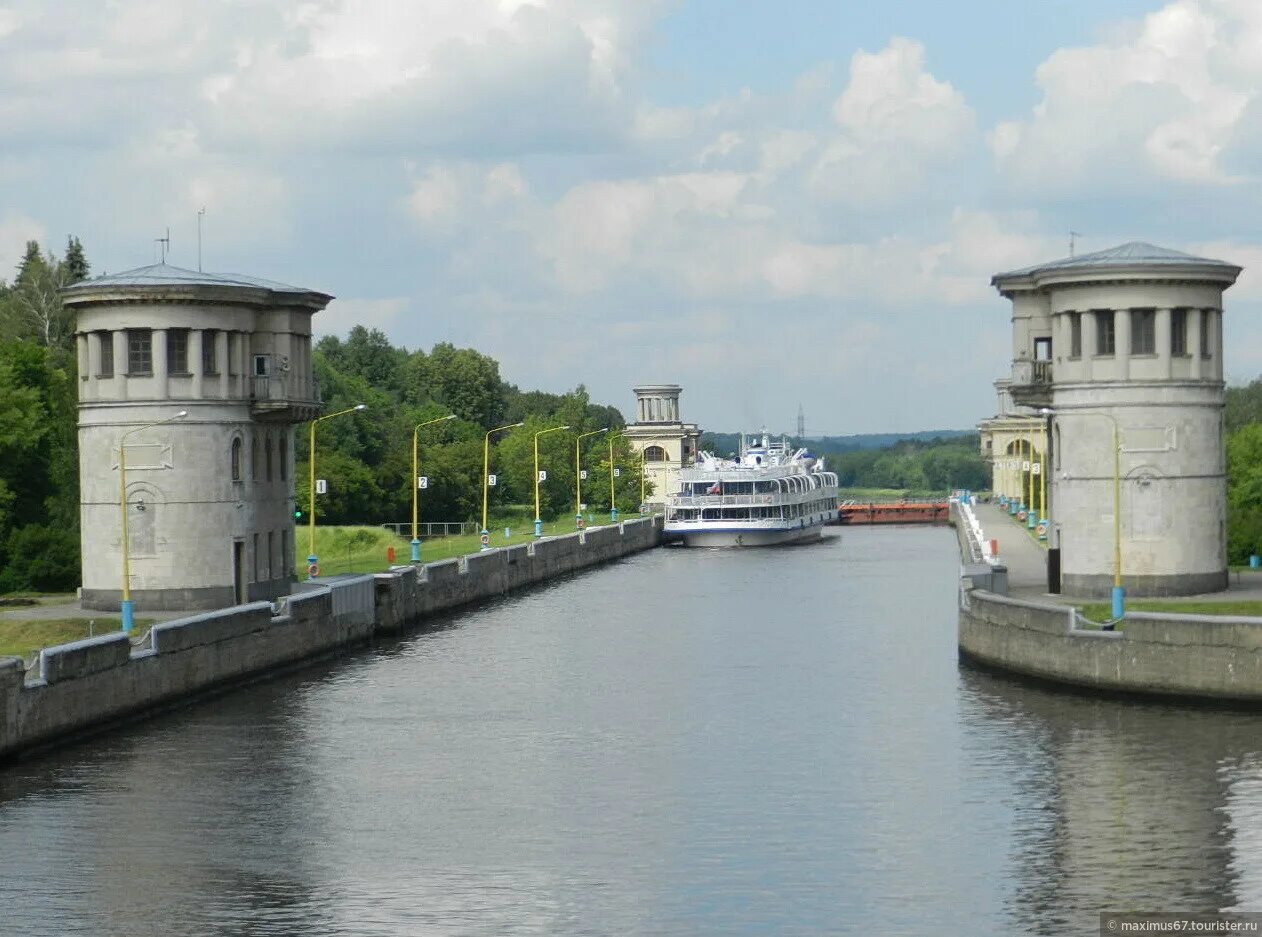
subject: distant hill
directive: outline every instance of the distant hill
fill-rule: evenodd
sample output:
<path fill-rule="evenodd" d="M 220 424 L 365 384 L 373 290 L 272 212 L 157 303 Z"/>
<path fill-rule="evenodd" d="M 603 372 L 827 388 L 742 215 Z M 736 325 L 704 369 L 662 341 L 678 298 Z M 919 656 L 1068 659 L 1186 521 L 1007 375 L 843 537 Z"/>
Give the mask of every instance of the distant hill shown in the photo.
<path fill-rule="evenodd" d="M 800 440 L 790 435 L 790 443 L 796 447 L 805 447 L 815 454 L 835 454 L 870 449 L 881 449 L 904 441 L 927 442 L 937 439 L 949 439 L 976 434 L 976 429 L 961 430 L 947 429 L 904 433 L 859 434 L 842 436 L 808 437 Z M 739 434 L 706 432 L 701 436 L 700 449 L 723 455 L 735 453 L 739 446 Z"/>

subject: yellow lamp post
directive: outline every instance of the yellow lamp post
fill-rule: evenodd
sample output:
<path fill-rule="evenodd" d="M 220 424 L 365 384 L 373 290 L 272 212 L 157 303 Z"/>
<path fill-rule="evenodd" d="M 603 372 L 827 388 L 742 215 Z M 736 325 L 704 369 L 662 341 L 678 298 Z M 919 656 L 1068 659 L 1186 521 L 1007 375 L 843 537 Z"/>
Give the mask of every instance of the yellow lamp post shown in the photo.
<path fill-rule="evenodd" d="M 1034 425 L 1032 421 L 1027 427 L 1027 445 L 1029 470 L 1027 474 L 1028 484 L 1028 490 L 1026 506 L 1026 525 L 1028 530 L 1035 529 L 1037 522 L 1035 507 L 1035 480 L 1034 476 L 1036 463 L 1034 449 Z"/>
<path fill-rule="evenodd" d="M 412 445 L 412 521 L 411 563 L 420 563 L 420 541 L 418 535 L 419 493 L 421 482 L 419 474 L 418 455 L 418 440 L 419 430 L 426 426 L 451 420 L 457 418 L 454 413 L 445 417 L 429 420 L 416 425 L 413 432 Z"/>
<path fill-rule="evenodd" d="M 576 528 L 581 530 L 583 526 L 581 491 L 581 477 L 582 473 L 580 453 L 581 439 L 607 432 L 610 427 L 605 427 L 598 430 L 580 434 L 576 437 L 575 462 L 576 499 L 575 506 Z"/>
<path fill-rule="evenodd" d="M 315 531 L 316 511 L 315 506 L 316 484 L 316 427 L 318 423 L 347 414 L 366 409 L 366 405 L 361 403 L 349 408 L 311 420 L 309 428 L 309 503 L 308 522 L 309 534 L 308 581 L 315 579 L 318 572 L 318 557 L 315 550 Z"/>
<path fill-rule="evenodd" d="M 548 433 L 570 429 L 569 425 L 565 425 L 546 429 L 534 433 L 534 473 L 535 479 L 534 483 L 535 505 L 534 534 L 536 538 L 542 537 L 541 503 L 540 498 L 540 485 L 543 479 L 539 467 L 539 454 L 538 441 L 540 436 Z"/>
<path fill-rule="evenodd" d="M 615 463 L 614 440 L 626 434 L 619 432 L 611 435 L 608 440 L 609 458 L 610 500 L 610 517 L 611 523 L 616 522 L 618 514 L 616 505 L 615 478 L 616 472 Z"/>
<path fill-rule="evenodd" d="M 119 451 L 121 529 L 122 575 L 122 592 L 120 604 L 120 611 L 123 631 L 130 633 L 133 627 L 134 619 L 133 605 L 130 592 L 130 552 L 126 492 L 126 441 L 129 436 L 147 429 L 172 422 L 183 418 L 188 415 L 185 409 L 167 418 L 146 424 L 123 433 L 120 439 Z"/>
<path fill-rule="evenodd" d="M 643 514 L 645 510 L 645 501 L 646 497 L 645 482 L 645 451 L 647 447 L 640 449 L 640 486 L 641 490 L 640 511 Z"/>
<path fill-rule="evenodd" d="M 1077 414 L 1083 416 L 1094 416 L 1108 419 L 1113 425 L 1113 504 L 1114 551 L 1113 566 L 1114 572 L 1111 596 L 1111 611 L 1113 620 L 1119 620 L 1124 616 L 1125 598 L 1125 591 L 1122 585 L 1122 562 L 1120 506 L 1120 463 L 1121 441 L 1120 425 L 1112 414 L 1092 411 Z M 1040 413 L 1046 416 L 1056 416 L 1059 412 L 1048 408 L 1041 408 Z"/>
<path fill-rule="evenodd" d="M 495 428 L 487 432 L 484 437 L 484 458 L 482 512 L 482 528 L 480 534 L 481 545 L 480 550 L 489 550 L 489 531 L 487 527 L 488 518 L 489 464 L 489 438 L 494 434 L 506 430 L 523 426 L 523 421 Z"/>

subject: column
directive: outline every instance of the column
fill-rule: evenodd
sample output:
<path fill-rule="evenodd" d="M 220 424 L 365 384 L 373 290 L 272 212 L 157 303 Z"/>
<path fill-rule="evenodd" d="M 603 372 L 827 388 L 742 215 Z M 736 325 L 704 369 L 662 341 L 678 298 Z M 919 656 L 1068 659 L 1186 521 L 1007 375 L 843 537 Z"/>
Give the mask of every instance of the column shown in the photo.
<path fill-rule="evenodd" d="M 249 399 L 249 376 L 248 372 L 249 352 L 249 333 L 245 331 L 238 331 L 236 344 L 237 348 L 237 383 L 236 392 L 239 397 L 245 399 Z"/>
<path fill-rule="evenodd" d="M 1186 327 L 1188 331 L 1187 338 L 1187 346 L 1190 358 L 1190 378 L 1199 381 L 1202 377 L 1202 362 L 1200 344 L 1201 320 L 1205 310 L 1197 308 L 1188 308 Z"/>
<path fill-rule="evenodd" d="M 1168 379 L 1172 377 L 1172 367 L 1173 361 L 1171 347 L 1172 325 L 1172 310 L 1168 308 L 1158 308 L 1156 312 L 1155 325 L 1155 349 L 1159 363 L 1159 376 Z"/>
<path fill-rule="evenodd" d="M 118 400 L 127 400 L 127 374 L 129 367 L 127 343 L 127 330 L 118 328 L 109 334 L 113 344 L 114 360 L 114 397 Z"/>
<path fill-rule="evenodd" d="M 99 376 L 101 368 L 101 342 L 110 340 L 109 333 L 94 332 L 86 334 L 87 344 L 87 396 L 94 399 L 99 398 Z"/>
<path fill-rule="evenodd" d="M 203 350 L 205 333 L 204 329 L 191 329 L 189 335 L 189 346 L 187 352 L 190 358 L 189 369 L 192 374 L 191 383 L 191 393 L 193 398 L 200 399 L 204 396 L 203 385 L 204 378 L 203 369 L 204 359 Z"/>
<path fill-rule="evenodd" d="M 229 388 L 229 340 L 230 332 L 222 330 L 215 335 L 215 354 L 216 366 L 219 373 L 218 380 L 218 394 L 223 399 L 228 399 L 230 395 Z"/>
<path fill-rule="evenodd" d="M 154 396 L 159 399 L 166 399 L 169 395 L 169 370 L 167 341 L 169 332 L 165 329 L 154 329 L 151 333 L 151 351 L 153 368 L 154 390 Z"/>
<path fill-rule="evenodd" d="M 1131 309 L 1126 309 L 1114 310 L 1116 372 L 1118 378 L 1124 380 L 1129 379 L 1130 373 L 1131 323 Z"/>
<path fill-rule="evenodd" d="M 79 398 L 84 399 L 89 393 L 88 388 L 84 385 L 90 382 L 92 373 L 89 363 L 89 336 L 84 333 L 76 333 L 77 367 L 80 381 Z"/>

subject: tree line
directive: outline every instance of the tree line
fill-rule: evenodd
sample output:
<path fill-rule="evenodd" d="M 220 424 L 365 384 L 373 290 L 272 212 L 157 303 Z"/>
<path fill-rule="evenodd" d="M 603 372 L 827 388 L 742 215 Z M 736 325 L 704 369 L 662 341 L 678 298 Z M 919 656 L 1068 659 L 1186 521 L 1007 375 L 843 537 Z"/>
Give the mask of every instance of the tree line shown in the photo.
<path fill-rule="evenodd" d="M 990 470 L 980 454 L 980 446 L 977 434 L 925 439 L 907 439 L 879 449 L 866 449 L 825 455 L 827 468 L 837 474 L 840 488 L 867 488 L 900 489 L 913 493 L 944 494 L 955 489 L 986 490 L 990 485 Z"/>

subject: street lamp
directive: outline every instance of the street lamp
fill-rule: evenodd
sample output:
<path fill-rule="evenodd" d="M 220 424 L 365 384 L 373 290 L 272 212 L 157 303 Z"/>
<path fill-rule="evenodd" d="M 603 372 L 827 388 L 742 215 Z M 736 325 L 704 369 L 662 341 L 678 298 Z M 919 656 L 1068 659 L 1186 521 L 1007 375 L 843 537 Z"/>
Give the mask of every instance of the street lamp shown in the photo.
<path fill-rule="evenodd" d="M 309 431 L 309 510 L 308 514 L 309 540 L 308 571 L 308 581 L 314 580 L 318 571 L 318 558 L 315 551 L 315 529 L 316 513 L 315 502 L 316 474 L 315 470 L 316 460 L 316 426 L 320 422 L 350 413 L 366 409 L 366 405 L 361 403 L 349 408 L 311 420 Z"/>
<path fill-rule="evenodd" d="M 582 529 L 583 525 L 582 515 L 581 486 L 581 473 L 580 450 L 581 440 L 589 436 L 599 435 L 608 431 L 609 427 L 605 427 L 598 430 L 580 434 L 576 438 L 575 462 L 576 472 L 575 478 L 576 484 L 576 500 L 575 504 L 576 524 L 576 529 Z"/>
<path fill-rule="evenodd" d="M 608 441 L 609 449 L 610 507 L 610 519 L 612 523 L 617 521 L 616 495 L 615 492 L 615 463 L 614 440 L 626 434 L 620 432 L 610 436 Z"/>
<path fill-rule="evenodd" d="M 645 453 L 647 446 L 640 449 L 640 485 L 641 489 L 640 512 L 643 513 L 645 509 L 645 500 L 646 496 L 645 481 Z"/>
<path fill-rule="evenodd" d="M 490 430 L 484 436 L 484 460 L 482 510 L 481 550 L 489 550 L 489 531 L 487 527 L 487 512 L 489 481 L 489 437 L 495 433 L 523 426 L 525 422 L 518 422 Z"/>
<path fill-rule="evenodd" d="M 570 426 L 564 425 L 535 432 L 533 437 L 534 445 L 535 505 L 534 534 L 536 538 L 542 537 L 542 527 L 540 497 L 540 486 L 541 480 L 539 465 L 539 455 L 538 440 L 541 435 L 557 431 L 568 430 Z"/>
<path fill-rule="evenodd" d="M 130 633 L 133 627 L 133 605 L 130 594 L 130 551 L 126 495 L 126 441 L 129 436 L 147 429 L 172 422 L 183 418 L 188 415 L 185 409 L 167 418 L 140 426 L 126 432 L 120 437 L 119 454 L 121 526 L 122 538 L 122 595 L 120 603 L 120 609 L 123 632 Z"/>
<path fill-rule="evenodd" d="M 1113 424 L 1113 511 L 1114 533 L 1114 574 L 1111 598 L 1111 611 L 1113 620 L 1120 620 L 1124 614 L 1125 591 L 1122 585 L 1121 521 L 1120 516 L 1120 463 L 1121 441 L 1120 427 L 1117 420 L 1112 414 L 1094 411 L 1075 414 L 1082 416 L 1093 416 L 1107 418 Z M 1041 408 L 1039 412 L 1045 416 L 1065 416 L 1050 408 Z"/>
<path fill-rule="evenodd" d="M 458 418 L 454 413 L 448 416 L 423 422 L 414 427 L 412 446 L 412 523 L 411 562 L 415 564 L 420 562 L 420 541 L 418 537 L 418 515 L 420 480 L 418 462 L 418 436 L 420 428 Z"/>

